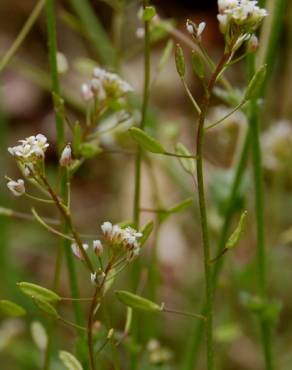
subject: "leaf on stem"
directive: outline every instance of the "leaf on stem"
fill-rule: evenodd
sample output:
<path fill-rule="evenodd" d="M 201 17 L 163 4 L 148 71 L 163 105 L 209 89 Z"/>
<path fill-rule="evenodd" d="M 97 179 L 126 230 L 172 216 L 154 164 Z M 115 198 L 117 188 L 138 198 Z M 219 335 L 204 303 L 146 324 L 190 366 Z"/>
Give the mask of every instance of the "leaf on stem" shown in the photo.
<path fill-rule="evenodd" d="M 173 214 L 179 213 L 188 208 L 193 204 L 193 199 L 191 196 L 190 198 L 186 198 L 186 199 L 182 201 L 167 209 L 163 212 L 159 213 L 159 220 L 161 223 L 165 221 L 167 218 Z"/>
<path fill-rule="evenodd" d="M 149 135 L 139 128 L 134 127 L 129 129 L 129 131 L 133 139 L 145 150 L 149 152 L 161 154 L 163 154 L 166 152 L 162 145 L 155 139 Z"/>
<path fill-rule="evenodd" d="M 160 306 L 156 303 L 149 300 L 140 296 L 124 290 L 120 290 L 115 292 L 116 295 L 120 302 L 129 307 L 140 310 L 151 312 L 161 312 L 162 310 Z"/>
<path fill-rule="evenodd" d="M 17 285 L 24 294 L 30 297 L 35 299 L 39 299 L 48 302 L 57 302 L 61 300 L 61 297 L 58 295 L 53 291 L 38 285 L 32 283 L 26 282 L 19 282 L 21 283 L 17 283 Z"/>

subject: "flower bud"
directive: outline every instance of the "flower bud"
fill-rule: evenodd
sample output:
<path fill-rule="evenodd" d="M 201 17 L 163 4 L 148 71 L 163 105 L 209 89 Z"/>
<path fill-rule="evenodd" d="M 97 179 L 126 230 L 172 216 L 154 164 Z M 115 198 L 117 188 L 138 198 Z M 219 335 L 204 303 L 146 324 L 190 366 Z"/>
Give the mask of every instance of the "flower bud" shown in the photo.
<path fill-rule="evenodd" d="M 7 186 L 10 191 L 11 191 L 14 196 L 20 196 L 24 194 L 25 193 L 25 189 L 24 182 L 22 179 L 18 179 L 17 181 L 12 180 L 7 183 Z"/>
<path fill-rule="evenodd" d="M 247 48 L 248 52 L 252 53 L 256 52 L 259 46 L 259 41 L 257 37 L 258 36 L 252 35 L 249 40 L 247 44 Z"/>
<path fill-rule="evenodd" d="M 75 256 L 80 260 L 84 260 L 83 254 L 82 253 L 79 247 L 76 243 L 72 243 L 71 246 L 72 251 Z M 88 248 L 88 244 L 83 244 L 83 249 L 86 251 Z"/>
<path fill-rule="evenodd" d="M 82 84 L 81 87 L 81 93 L 82 97 L 86 102 L 90 101 L 93 97 L 93 93 L 90 86 L 88 85 L 90 84 Z"/>
<path fill-rule="evenodd" d="M 66 167 L 69 166 L 72 162 L 72 152 L 70 144 L 67 144 L 64 149 L 61 155 L 60 160 L 59 162 L 62 167 Z"/>
<path fill-rule="evenodd" d="M 93 247 L 94 253 L 97 255 L 95 256 L 100 256 L 103 252 L 103 246 L 100 240 L 94 240 L 93 243 Z"/>
<path fill-rule="evenodd" d="M 206 23 L 205 22 L 201 22 L 198 26 L 196 35 L 199 40 L 201 39 L 201 36 L 206 27 Z"/>

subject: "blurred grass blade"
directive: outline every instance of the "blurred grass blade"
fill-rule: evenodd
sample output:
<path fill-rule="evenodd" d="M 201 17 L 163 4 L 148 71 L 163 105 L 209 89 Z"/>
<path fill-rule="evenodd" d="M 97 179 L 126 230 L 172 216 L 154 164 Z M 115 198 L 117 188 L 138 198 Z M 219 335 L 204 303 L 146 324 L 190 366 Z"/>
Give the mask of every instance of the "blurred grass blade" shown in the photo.
<path fill-rule="evenodd" d="M 114 66 L 116 58 L 115 52 L 108 37 L 99 20 L 95 14 L 94 10 L 88 0 L 69 0 L 76 14 L 79 16 L 83 26 L 87 33 L 92 45 L 101 61 L 104 64 Z"/>
<path fill-rule="evenodd" d="M 0 64 L 0 74 L 4 69 L 9 63 L 19 48 L 26 37 L 30 31 L 41 12 L 44 6 L 45 2 L 45 0 L 39 0 L 29 16 L 26 21 L 23 27 L 8 50 L 5 54 L 1 59 Z"/>

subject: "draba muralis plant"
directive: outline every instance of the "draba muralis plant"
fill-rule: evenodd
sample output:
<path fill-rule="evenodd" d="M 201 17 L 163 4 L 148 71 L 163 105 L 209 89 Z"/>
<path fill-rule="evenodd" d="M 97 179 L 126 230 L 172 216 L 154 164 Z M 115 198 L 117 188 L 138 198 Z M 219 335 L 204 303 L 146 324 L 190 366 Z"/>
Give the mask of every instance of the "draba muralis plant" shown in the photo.
<path fill-rule="evenodd" d="M 198 121 L 196 133 L 196 168 L 192 173 L 198 193 L 204 260 L 206 299 L 204 310 L 206 317 L 206 342 L 207 364 L 208 370 L 214 370 L 213 315 L 213 288 L 212 263 L 217 261 L 229 248 L 240 235 L 244 218 L 243 213 L 238 227 L 232 235 L 224 248 L 218 256 L 212 258 L 211 254 L 208 227 L 208 220 L 204 182 L 203 159 L 204 138 L 207 131 L 218 125 L 239 109 L 246 110 L 251 101 L 254 103 L 259 95 L 266 73 L 266 65 L 261 66 L 254 74 L 245 92 L 238 98 L 234 107 L 230 113 L 213 123 L 206 124 L 206 118 L 212 95 L 216 83 L 222 81 L 225 70 L 232 65 L 258 49 L 258 39 L 255 33 L 264 18 L 268 15 L 266 10 L 258 6 L 257 1 L 241 0 L 218 0 L 218 17 L 220 31 L 223 33 L 225 42 L 224 53 L 217 64 L 212 61 L 202 43 L 202 38 L 206 23 L 202 21 L 198 26 L 188 19 L 186 26 L 198 49 L 192 52 L 192 67 L 202 84 L 204 91 L 201 101 L 197 102 L 187 85 L 185 78 L 185 62 L 182 48 L 178 44 L 176 50 L 176 67 L 187 94 L 198 116 Z M 206 72 L 206 66 L 210 71 L 210 77 Z M 245 43 L 245 52 L 240 52 Z M 266 368 L 271 368 L 268 363 Z"/>

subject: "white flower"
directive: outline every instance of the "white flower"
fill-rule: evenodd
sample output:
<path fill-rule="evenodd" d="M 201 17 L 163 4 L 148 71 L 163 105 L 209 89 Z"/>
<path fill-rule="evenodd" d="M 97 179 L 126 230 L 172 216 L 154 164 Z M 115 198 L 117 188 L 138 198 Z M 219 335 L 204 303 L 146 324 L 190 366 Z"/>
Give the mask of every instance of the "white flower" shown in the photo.
<path fill-rule="evenodd" d="M 192 23 L 188 20 L 187 19 L 186 25 L 187 31 L 190 33 L 188 34 L 194 35 L 195 33 L 195 31 Z"/>
<path fill-rule="evenodd" d="M 11 191 L 14 196 L 20 196 L 24 194 L 25 193 L 25 189 L 24 182 L 22 179 L 18 179 L 17 181 L 12 180 L 7 183 L 7 186 L 10 191 Z"/>
<path fill-rule="evenodd" d="M 103 252 L 103 246 L 100 240 L 94 240 L 93 243 L 93 247 L 94 253 L 98 256 L 100 256 Z"/>
<path fill-rule="evenodd" d="M 112 223 L 108 221 L 107 221 L 105 222 L 101 225 L 101 227 L 102 231 L 105 236 L 106 237 L 110 235 L 112 231 L 113 227 Z"/>
<path fill-rule="evenodd" d="M 76 243 L 72 243 L 71 246 L 72 251 L 75 256 L 80 260 L 84 260 L 83 254 L 82 253 L 79 247 Z M 85 252 L 88 248 L 88 244 L 83 243 L 85 244 L 81 245 L 83 246 L 83 250 L 85 250 Z"/>
<path fill-rule="evenodd" d="M 45 152 L 48 146 L 47 139 L 43 134 L 37 134 L 39 135 L 29 137 L 23 140 L 18 141 L 22 144 L 12 147 L 8 148 L 9 153 L 18 159 L 24 162 L 33 162 L 41 158 L 45 158 Z"/>
<path fill-rule="evenodd" d="M 67 144 L 64 149 L 61 155 L 60 160 L 59 162 L 61 166 L 65 167 L 69 166 L 72 162 L 72 152 L 70 144 Z"/>
<path fill-rule="evenodd" d="M 202 34 L 206 27 L 206 23 L 205 22 L 201 22 L 198 26 L 197 33 L 197 37 L 200 38 Z"/>
<path fill-rule="evenodd" d="M 91 89 L 91 86 L 88 84 L 85 83 L 81 85 L 81 93 L 82 97 L 86 102 L 90 101 L 93 97 L 94 95 Z"/>
<path fill-rule="evenodd" d="M 259 46 L 259 41 L 257 37 L 258 36 L 252 35 L 249 40 L 248 43 L 247 47 L 249 52 L 253 52 L 252 53 L 256 52 Z"/>

